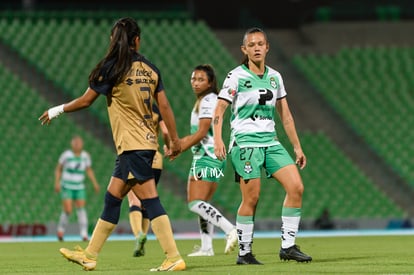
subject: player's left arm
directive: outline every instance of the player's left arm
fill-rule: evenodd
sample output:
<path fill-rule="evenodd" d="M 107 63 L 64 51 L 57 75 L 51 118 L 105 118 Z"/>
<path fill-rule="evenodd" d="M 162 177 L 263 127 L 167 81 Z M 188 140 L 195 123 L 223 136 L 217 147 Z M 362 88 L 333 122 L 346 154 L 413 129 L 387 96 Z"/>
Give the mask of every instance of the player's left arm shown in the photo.
<path fill-rule="evenodd" d="M 99 193 L 100 187 L 96 179 L 94 171 L 91 166 L 90 168 L 90 166 L 86 168 L 86 172 L 88 177 L 91 181 L 93 185 L 94 189 L 96 193 Z"/>
<path fill-rule="evenodd" d="M 286 97 L 282 97 L 276 101 L 276 108 L 281 119 L 282 124 L 291 144 L 292 144 L 296 157 L 295 163 L 302 169 L 306 166 L 306 157 L 302 149 L 301 145 L 296 129 L 294 120 L 287 101 Z"/>

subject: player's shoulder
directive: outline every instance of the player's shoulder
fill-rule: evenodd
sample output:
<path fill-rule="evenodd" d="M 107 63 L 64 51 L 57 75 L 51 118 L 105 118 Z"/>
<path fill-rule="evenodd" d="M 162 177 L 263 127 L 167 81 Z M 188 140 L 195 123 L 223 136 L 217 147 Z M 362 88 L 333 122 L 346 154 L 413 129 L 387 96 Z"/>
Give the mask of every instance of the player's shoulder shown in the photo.
<path fill-rule="evenodd" d="M 242 65 L 240 65 L 236 67 L 229 71 L 228 75 L 236 75 L 241 74 L 245 72 L 245 70 L 244 70 Z"/>
<path fill-rule="evenodd" d="M 64 150 L 61 154 L 61 156 L 69 156 L 73 155 L 73 151 L 69 149 Z"/>
<path fill-rule="evenodd" d="M 211 102 L 217 100 L 217 94 L 216 94 L 212 92 L 213 93 L 210 93 L 204 96 L 202 100 L 202 101 Z"/>
<path fill-rule="evenodd" d="M 88 151 L 84 150 L 81 152 L 81 156 L 84 157 L 90 157 L 90 153 Z"/>
<path fill-rule="evenodd" d="M 158 74 L 160 74 L 160 71 L 158 67 L 151 61 L 143 55 L 141 54 L 137 54 L 134 61 L 137 61 L 145 63 L 145 64 Z"/>
<path fill-rule="evenodd" d="M 268 75 L 270 76 L 274 76 L 281 77 L 281 76 L 280 72 L 273 68 L 267 65 L 266 66 L 268 71 Z"/>
<path fill-rule="evenodd" d="M 65 150 L 60 154 L 59 158 L 59 162 L 62 163 L 66 161 L 68 159 L 72 158 L 74 155 L 72 151 L 73 150 L 67 149 Z"/>

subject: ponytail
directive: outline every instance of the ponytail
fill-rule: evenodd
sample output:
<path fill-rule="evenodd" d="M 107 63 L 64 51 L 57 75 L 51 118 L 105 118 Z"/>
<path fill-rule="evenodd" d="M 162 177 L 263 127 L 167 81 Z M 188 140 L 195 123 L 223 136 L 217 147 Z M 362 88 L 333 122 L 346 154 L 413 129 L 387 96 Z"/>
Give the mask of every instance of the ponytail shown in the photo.
<path fill-rule="evenodd" d="M 107 80 L 114 85 L 119 84 L 127 74 L 131 68 L 135 51 L 135 39 L 141 35 L 141 31 L 137 23 L 131 18 L 122 18 L 117 21 L 112 28 L 111 33 L 111 41 L 106 55 L 96 66 L 89 75 L 89 82 L 98 82 L 102 80 L 103 75 L 105 75 Z M 106 71 L 102 72 L 102 68 L 104 64 L 108 64 Z"/>

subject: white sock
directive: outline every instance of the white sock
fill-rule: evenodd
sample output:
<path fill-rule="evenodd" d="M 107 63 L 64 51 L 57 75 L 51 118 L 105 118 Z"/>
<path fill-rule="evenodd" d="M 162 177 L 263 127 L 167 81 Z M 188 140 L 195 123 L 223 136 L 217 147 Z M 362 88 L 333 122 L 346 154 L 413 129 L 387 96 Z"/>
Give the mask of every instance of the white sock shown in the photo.
<path fill-rule="evenodd" d="M 87 229 L 88 225 L 88 221 L 86 212 L 85 208 L 78 208 L 76 211 L 80 230 L 80 234 L 82 238 L 86 237 L 87 239 L 88 235 Z"/>
<path fill-rule="evenodd" d="M 282 216 L 281 238 L 282 242 L 281 243 L 281 247 L 284 248 L 288 248 L 294 245 L 295 245 L 295 241 L 297 232 L 299 227 L 300 217 Z"/>
<path fill-rule="evenodd" d="M 61 212 L 57 228 L 58 233 L 59 232 L 64 232 L 67 224 L 68 223 L 69 215 L 65 212 Z"/>
<path fill-rule="evenodd" d="M 239 255 L 242 256 L 252 252 L 253 234 L 254 226 L 253 217 L 237 216 L 237 220 L 236 225 L 238 235 L 239 243 Z"/>
<path fill-rule="evenodd" d="M 201 250 L 206 251 L 212 249 L 213 249 L 213 241 L 214 229 L 214 225 L 209 222 L 206 220 L 200 217 L 199 216 L 199 221 L 201 240 Z"/>
<path fill-rule="evenodd" d="M 207 202 L 199 200 L 194 200 L 196 201 L 193 201 L 188 204 L 190 211 L 194 212 L 200 216 L 204 219 L 208 221 L 215 226 L 219 227 L 220 228 L 227 234 L 234 228 L 233 224 L 226 218 L 213 206 Z"/>

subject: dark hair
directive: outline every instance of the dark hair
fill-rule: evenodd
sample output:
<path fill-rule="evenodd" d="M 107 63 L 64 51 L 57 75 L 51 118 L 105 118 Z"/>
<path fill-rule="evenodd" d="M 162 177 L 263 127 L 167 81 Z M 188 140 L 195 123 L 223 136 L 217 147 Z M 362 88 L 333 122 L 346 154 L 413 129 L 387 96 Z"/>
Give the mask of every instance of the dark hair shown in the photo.
<path fill-rule="evenodd" d="M 198 70 L 204 71 L 206 73 L 208 80 L 209 83 L 211 83 L 211 86 L 205 94 L 211 93 L 212 92 L 216 94 L 220 93 L 219 92 L 215 71 L 212 65 L 208 64 L 203 64 L 195 67 L 193 71 Z"/>
<path fill-rule="evenodd" d="M 200 70 L 198 71 L 203 71 L 207 74 L 208 81 L 211 85 L 211 87 L 200 96 L 197 100 L 195 104 L 196 113 L 197 112 L 198 112 L 200 100 L 206 95 L 210 93 L 213 93 L 218 94 L 219 92 L 217 81 L 217 78 L 213 66 L 209 64 L 200 64 L 202 65 L 197 65 L 193 70 L 193 71 Z"/>
<path fill-rule="evenodd" d="M 141 36 L 141 30 L 136 21 L 132 18 L 126 17 L 127 18 L 122 18 L 116 21 L 111 30 L 111 41 L 106 55 L 96 66 L 89 75 L 89 81 L 91 82 L 100 81 L 102 74 L 107 74 L 109 83 L 119 84 L 131 68 L 133 59 L 132 58 L 135 51 L 135 38 Z M 100 71 L 105 63 L 109 65 L 105 73 Z"/>
<path fill-rule="evenodd" d="M 243 37 L 242 44 L 243 45 L 245 44 L 247 37 L 247 35 L 255 33 L 262 33 L 264 36 L 266 41 L 269 41 L 267 40 L 267 36 L 266 34 L 261 28 L 257 27 L 254 27 L 247 29 Z M 242 59 L 241 64 L 247 65 L 248 63 L 248 56 L 246 55 L 244 55 Z"/>

